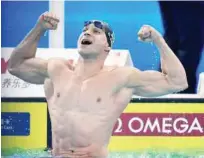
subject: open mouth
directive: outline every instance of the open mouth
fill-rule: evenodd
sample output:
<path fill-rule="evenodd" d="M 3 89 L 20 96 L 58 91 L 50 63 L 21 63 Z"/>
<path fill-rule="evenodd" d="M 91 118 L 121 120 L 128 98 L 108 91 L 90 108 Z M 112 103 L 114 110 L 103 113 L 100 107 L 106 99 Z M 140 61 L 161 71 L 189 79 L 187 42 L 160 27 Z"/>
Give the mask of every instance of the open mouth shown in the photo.
<path fill-rule="evenodd" d="M 81 42 L 81 44 L 85 45 L 89 45 L 92 44 L 92 41 L 91 41 L 87 39 L 83 39 Z"/>

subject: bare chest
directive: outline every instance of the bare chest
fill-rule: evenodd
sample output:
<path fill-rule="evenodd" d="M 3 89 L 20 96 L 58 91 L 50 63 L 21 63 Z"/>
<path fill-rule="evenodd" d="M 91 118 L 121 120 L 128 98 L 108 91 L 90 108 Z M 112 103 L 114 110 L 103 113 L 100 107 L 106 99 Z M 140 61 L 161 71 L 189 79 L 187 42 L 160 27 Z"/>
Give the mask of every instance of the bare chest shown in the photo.
<path fill-rule="evenodd" d="M 78 110 L 81 112 L 93 111 L 92 112 L 107 110 L 105 109 L 110 110 L 111 105 L 114 104 L 114 99 L 113 95 L 114 91 L 114 87 L 116 86 L 113 81 L 111 83 L 110 77 L 108 81 L 105 76 L 101 76 L 94 77 L 84 81 L 77 77 L 73 75 L 68 80 L 66 77 L 62 77 L 59 81 L 60 82 L 55 82 L 53 83 L 54 87 L 54 92 L 53 99 L 56 105 L 62 109 L 62 110 L 66 109 L 67 110 Z"/>
<path fill-rule="evenodd" d="M 117 88 L 120 81 L 120 77 L 114 75 L 110 72 L 105 73 L 96 75 L 84 80 L 77 76 L 73 73 L 71 73 L 62 67 L 50 75 L 51 80 L 53 89 L 53 94 L 48 101 L 50 115 L 52 120 L 52 124 L 54 131 L 63 137 L 69 135 L 74 139 L 73 142 L 77 142 L 76 140 L 81 140 L 79 144 L 83 144 L 82 138 L 87 138 L 86 142 L 92 138 L 96 133 L 101 133 L 101 141 L 106 140 L 111 132 L 114 123 L 121 113 L 129 101 L 131 95 L 131 91 L 124 91 L 121 93 L 124 98 L 118 97 Z M 77 137 L 73 138 L 73 133 L 77 133 L 76 136 L 80 136 L 80 139 Z M 102 137 L 103 133 L 108 133 L 107 135 Z M 66 133 L 62 132 L 66 130 Z M 90 128 L 85 128 L 87 126 Z"/>
<path fill-rule="evenodd" d="M 118 115 L 123 107 L 121 104 L 126 104 L 129 99 L 130 92 L 126 92 L 121 95 L 125 98 L 117 99 L 119 98 L 116 92 L 119 84 L 121 83 L 121 78 L 109 71 L 104 73 L 100 73 L 96 75 L 90 77 L 85 80 L 83 80 L 73 72 L 68 71 L 68 69 L 63 65 L 54 63 L 56 64 L 50 68 L 50 76 L 53 88 L 53 94 L 50 98 L 48 102 L 50 111 L 57 111 L 56 115 L 60 115 L 60 116 L 64 115 L 68 112 L 82 113 L 98 115 L 102 116 L 106 115 L 106 117 L 112 116 L 114 114 Z"/>

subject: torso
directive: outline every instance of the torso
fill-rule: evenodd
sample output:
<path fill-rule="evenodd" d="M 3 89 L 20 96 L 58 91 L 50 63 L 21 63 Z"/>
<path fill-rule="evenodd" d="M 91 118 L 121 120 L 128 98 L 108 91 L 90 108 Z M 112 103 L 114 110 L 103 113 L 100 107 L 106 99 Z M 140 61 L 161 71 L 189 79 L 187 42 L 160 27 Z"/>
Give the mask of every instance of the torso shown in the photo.
<path fill-rule="evenodd" d="M 112 131 L 117 119 L 120 115 L 130 100 L 132 95 L 132 90 L 123 88 L 118 88 L 118 84 L 121 84 L 123 79 L 121 74 L 117 73 L 114 68 L 107 71 L 102 72 L 83 81 L 80 77 L 77 77 L 74 71 L 69 70 L 67 66 L 62 62 L 53 60 L 49 63 L 48 70 L 50 78 L 46 80 L 44 85 L 46 97 L 48 102 L 52 126 L 53 140 L 53 144 L 54 152 L 60 152 L 60 150 L 65 151 L 71 148 L 82 148 L 88 146 L 92 144 L 96 144 L 106 148 L 109 142 L 110 136 L 111 138 Z"/>

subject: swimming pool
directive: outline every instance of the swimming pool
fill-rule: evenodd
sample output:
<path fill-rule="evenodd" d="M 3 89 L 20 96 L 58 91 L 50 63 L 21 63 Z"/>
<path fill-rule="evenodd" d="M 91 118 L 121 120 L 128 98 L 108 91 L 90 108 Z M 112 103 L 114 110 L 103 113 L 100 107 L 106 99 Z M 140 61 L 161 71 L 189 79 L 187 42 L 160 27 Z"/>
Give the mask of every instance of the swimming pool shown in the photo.
<path fill-rule="evenodd" d="M 183 152 L 162 152 L 150 151 L 146 151 L 141 153 L 135 152 L 110 152 L 108 158 L 204 158 L 204 154 L 202 154 L 198 152 L 185 153 Z M 2 152 L 2 158 L 30 158 L 51 157 L 50 153 L 41 149 L 24 150 L 19 148 L 15 148 L 11 149 L 3 149 Z"/>

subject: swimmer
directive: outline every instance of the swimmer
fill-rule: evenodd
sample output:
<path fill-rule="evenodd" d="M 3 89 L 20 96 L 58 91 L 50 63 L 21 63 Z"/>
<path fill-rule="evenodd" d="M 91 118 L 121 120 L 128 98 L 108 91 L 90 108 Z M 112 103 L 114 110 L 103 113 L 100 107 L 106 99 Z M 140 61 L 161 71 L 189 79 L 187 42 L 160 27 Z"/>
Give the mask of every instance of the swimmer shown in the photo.
<path fill-rule="evenodd" d="M 179 60 L 168 46 L 160 33 L 152 27 L 148 25 L 142 26 L 138 33 L 139 40 L 146 42 L 153 42 L 159 50 L 161 58 L 162 68 L 162 72 L 152 71 L 140 71 L 139 69 L 130 67 L 104 66 L 104 62 L 110 51 L 113 44 L 113 33 L 108 24 L 101 21 L 91 21 L 85 22 L 83 31 L 79 37 L 77 46 L 80 57 L 74 69 L 66 59 L 53 58 L 46 60 L 35 57 L 38 42 L 47 30 L 56 30 L 59 20 L 56 16 L 49 12 L 45 12 L 39 18 L 35 26 L 22 41 L 13 51 L 9 61 L 9 72 L 13 75 L 27 82 L 35 84 L 44 84 L 45 95 L 47 100 L 51 119 L 52 129 L 53 146 L 52 155 L 54 156 L 74 158 L 105 158 L 109 155 L 107 147 L 109 143 L 115 123 L 120 115 L 126 107 L 131 99 L 133 94 L 146 97 L 154 97 L 182 91 L 188 87 L 185 70 Z"/>

